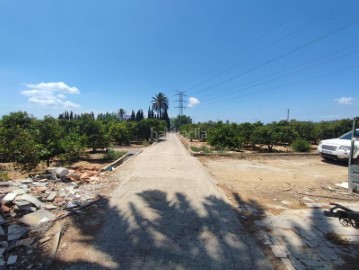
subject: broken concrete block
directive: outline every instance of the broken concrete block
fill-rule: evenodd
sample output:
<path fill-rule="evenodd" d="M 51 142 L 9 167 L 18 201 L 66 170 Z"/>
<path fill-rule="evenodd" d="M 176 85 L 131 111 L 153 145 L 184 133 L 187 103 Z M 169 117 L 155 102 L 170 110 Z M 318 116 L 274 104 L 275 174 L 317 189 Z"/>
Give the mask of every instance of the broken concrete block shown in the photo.
<path fill-rule="evenodd" d="M 11 192 L 18 194 L 16 195 L 21 195 L 26 193 L 26 191 L 25 190 L 20 188 L 21 189 L 16 189 Z"/>
<path fill-rule="evenodd" d="M 59 178 L 63 177 L 67 175 L 68 175 L 69 171 L 68 169 L 61 167 L 49 167 L 47 170 L 51 172 L 55 173 L 55 175 Z"/>
<path fill-rule="evenodd" d="M 7 239 L 8 241 L 17 240 L 23 237 L 28 231 L 29 230 L 25 227 L 19 225 L 13 224 L 8 227 L 8 235 Z"/>
<path fill-rule="evenodd" d="M 16 206 L 21 207 L 26 206 L 30 206 L 31 204 L 30 202 L 22 200 L 15 200 L 14 203 Z"/>
<path fill-rule="evenodd" d="M 27 194 L 24 194 L 19 197 L 19 200 L 24 200 L 29 202 L 36 206 L 38 208 L 42 207 L 43 205 L 43 203 L 39 201 L 39 200 L 32 196 Z"/>
<path fill-rule="evenodd" d="M 18 193 L 12 192 L 11 192 L 7 194 L 6 195 L 2 200 L 1 202 L 4 204 L 11 202 L 16 198 L 17 194 Z"/>
<path fill-rule="evenodd" d="M 67 209 L 71 209 L 77 207 L 78 205 L 72 202 L 69 202 L 66 207 Z"/>
<path fill-rule="evenodd" d="M 57 208 L 57 206 L 50 204 L 46 204 L 45 207 L 46 210 L 52 210 Z"/>
<path fill-rule="evenodd" d="M 16 263 L 17 259 L 17 255 L 13 255 L 9 256 L 9 257 L 7 261 L 7 265 L 12 265 Z"/>
<path fill-rule="evenodd" d="M 54 191 L 53 193 L 52 191 L 46 199 L 46 201 L 53 201 L 57 195 L 57 192 Z"/>
<path fill-rule="evenodd" d="M 40 187 L 45 187 L 49 184 L 46 182 L 35 182 L 34 181 L 33 186 Z"/>
<path fill-rule="evenodd" d="M 42 209 L 37 211 L 26 215 L 19 219 L 18 221 L 28 225 L 31 226 L 36 226 L 44 222 L 46 222 L 54 220 L 56 216 L 47 210 Z"/>

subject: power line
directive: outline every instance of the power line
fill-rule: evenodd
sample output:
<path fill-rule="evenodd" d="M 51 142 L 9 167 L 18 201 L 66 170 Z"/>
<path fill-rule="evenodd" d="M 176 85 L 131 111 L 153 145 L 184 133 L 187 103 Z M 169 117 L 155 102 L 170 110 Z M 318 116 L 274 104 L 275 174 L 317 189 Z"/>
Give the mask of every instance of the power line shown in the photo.
<path fill-rule="evenodd" d="M 270 48 L 296 33 L 303 29 L 317 20 L 329 13 L 333 11 L 338 9 L 338 7 L 349 3 L 350 1 L 344 0 L 339 4 L 334 6 L 328 10 L 324 12 L 318 16 L 310 20 L 292 31 L 286 34 L 277 40 L 271 43 L 267 46 L 258 50 L 254 53 L 242 59 L 236 63 L 221 71 L 211 76 L 203 81 L 196 84 L 188 88 L 187 90 L 191 90 L 225 73 L 242 63 L 254 56 L 255 56 Z M 220 65 L 215 65 L 218 66 Z"/>
<path fill-rule="evenodd" d="M 295 48 L 290 50 L 285 53 L 268 60 L 263 63 L 253 67 L 246 71 L 238 74 L 227 79 L 223 81 L 210 86 L 199 91 L 199 93 L 206 91 L 207 91 L 213 88 L 224 84 L 237 78 L 247 74 L 253 71 L 263 67 L 274 62 L 287 56 L 300 50 L 331 36 L 355 24 L 359 22 L 359 19 L 358 19 L 341 26 L 338 28 L 323 35 L 322 35 L 317 38 L 303 44 Z"/>
<path fill-rule="evenodd" d="M 263 79 L 256 80 L 251 83 L 249 83 L 249 86 L 242 88 L 233 87 L 224 91 L 220 94 L 209 98 L 202 101 L 209 101 L 215 99 L 217 99 L 221 97 L 229 95 L 232 93 L 246 90 L 254 87 L 257 86 L 269 83 L 288 76 L 302 72 L 315 67 L 318 66 L 331 62 L 340 58 L 346 57 L 359 52 L 359 50 L 356 50 L 356 51 L 343 55 L 318 63 L 303 68 L 283 75 L 275 77 L 265 81 L 261 81 Z M 297 67 L 299 66 L 297 65 L 279 73 L 280 74 Z M 259 81 L 258 83 L 254 83 L 258 81 Z M 314 61 L 309 61 L 312 62 Z"/>
<path fill-rule="evenodd" d="M 293 85 L 302 83 L 319 78 L 331 75 L 349 70 L 359 67 L 359 64 L 358 64 L 343 69 L 327 73 L 316 76 L 311 77 L 306 79 L 282 85 L 274 87 L 264 90 L 254 92 L 243 95 L 220 101 L 216 100 L 218 102 L 217 103 L 226 101 L 230 101 L 235 100 L 240 98 L 263 93 L 279 89 L 285 87 L 291 86 Z M 203 104 L 207 104 L 212 102 L 214 101 L 211 101 L 202 103 Z"/>

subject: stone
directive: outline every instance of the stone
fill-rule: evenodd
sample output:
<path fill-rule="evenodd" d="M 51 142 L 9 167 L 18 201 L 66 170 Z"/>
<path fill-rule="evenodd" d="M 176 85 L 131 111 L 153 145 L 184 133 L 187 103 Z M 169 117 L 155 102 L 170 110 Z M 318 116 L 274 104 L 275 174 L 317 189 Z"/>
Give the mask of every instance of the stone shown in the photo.
<path fill-rule="evenodd" d="M 50 193 L 46 199 L 46 201 L 53 201 L 57 195 L 57 192 L 54 191 Z"/>
<path fill-rule="evenodd" d="M 42 186 L 34 188 L 37 189 L 35 190 L 42 193 L 46 192 L 47 188 L 45 186 Z"/>
<path fill-rule="evenodd" d="M 21 207 L 26 206 L 30 206 L 31 204 L 30 202 L 22 200 L 15 200 L 14 203 L 16 206 Z"/>
<path fill-rule="evenodd" d="M 16 198 L 17 194 L 18 193 L 12 192 L 11 192 L 7 194 L 6 195 L 2 200 L 1 202 L 4 204 L 11 202 Z"/>
<path fill-rule="evenodd" d="M 8 241 L 17 240 L 23 237 L 28 231 L 29 230 L 25 227 L 19 225 L 13 224 L 8 227 L 8 235 L 7 239 Z"/>
<path fill-rule="evenodd" d="M 39 201 L 39 200 L 32 196 L 27 194 L 24 194 L 19 197 L 20 200 L 24 200 L 29 202 L 36 206 L 38 208 L 42 207 L 43 205 L 43 203 Z"/>
<path fill-rule="evenodd" d="M 9 257 L 7 261 L 7 265 L 12 265 L 16 263 L 17 259 L 17 255 L 13 255 L 9 256 Z"/>
<path fill-rule="evenodd" d="M 2 259 L 0 259 L 0 266 L 5 266 L 6 262 Z"/>
<path fill-rule="evenodd" d="M 6 222 L 2 216 L 0 214 L 0 225 L 5 223 Z"/>
<path fill-rule="evenodd" d="M 270 246 L 272 250 L 274 255 L 279 258 L 287 258 L 287 253 L 284 251 L 283 251 L 281 246 L 277 245 L 270 245 Z"/>
<path fill-rule="evenodd" d="M 4 256 L 4 254 L 8 246 L 8 243 L 6 241 L 2 241 L 1 243 L 0 241 L 0 258 L 3 258 Z"/>
<path fill-rule="evenodd" d="M 52 210 L 57 208 L 57 206 L 50 204 L 46 204 L 45 207 L 46 210 Z"/>
<path fill-rule="evenodd" d="M 1 225 L 0 227 L 0 235 L 5 235 L 5 233 Z"/>
<path fill-rule="evenodd" d="M 49 184 L 46 182 L 35 182 L 34 181 L 33 186 L 40 187 L 45 187 Z"/>
<path fill-rule="evenodd" d="M 46 222 L 51 221 L 55 219 L 55 215 L 48 211 L 43 209 L 37 211 L 26 215 L 19 219 L 18 221 L 22 223 L 26 224 L 30 226 L 36 226 L 44 222 Z"/>
<path fill-rule="evenodd" d="M 47 170 L 51 172 L 54 172 L 57 178 L 58 176 L 58 178 L 65 177 L 67 174 L 68 176 L 69 171 L 68 169 L 61 167 L 49 167 Z"/>
<path fill-rule="evenodd" d="M 13 192 L 17 194 L 17 195 L 21 195 L 26 193 L 26 191 L 24 189 L 20 188 L 18 189 L 16 189 L 11 192 Z"/>
<path fill-rule="evenodd" d="M 66 207 L 67 209 L 71 209 L 77 207 L 78 205 L 72 202 L 69 202 Z"/>

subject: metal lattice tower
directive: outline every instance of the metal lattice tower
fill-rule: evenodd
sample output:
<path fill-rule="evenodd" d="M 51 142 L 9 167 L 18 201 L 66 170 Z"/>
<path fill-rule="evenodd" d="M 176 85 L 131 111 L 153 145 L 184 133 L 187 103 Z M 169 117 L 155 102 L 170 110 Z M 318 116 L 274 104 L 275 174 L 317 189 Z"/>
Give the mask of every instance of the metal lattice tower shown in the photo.
<path fill-rule="evenodd" d="M 178 108 L 179 109 L 180 123 L 180 127 L 181 125 L 181 121 L 183 113 L 183 109 L 187 108 L 184 105 L 184 97 L 187 95 L 183 94 L 186 92 L 184 91 L 176 91 L 176 96 L 178 96 L 178 100 L 174 101 L 177 102 L 178 102 L 178 106 L 174 108 Z"/>
<path fill-rule="evenodd" d="M 176 91 L 176 96 L 178 96 L 178 100 L 174 101 L 177 102 L 178 102 L 178 106 L 174 108 L 178 108 L 179 110 L 179 115 L 182 116 L 183 114 L 183 109 L 187 108 L 184 105 L 184 97 L 187 95 L 183 94 L 186 92 L 184 91 Z"/>

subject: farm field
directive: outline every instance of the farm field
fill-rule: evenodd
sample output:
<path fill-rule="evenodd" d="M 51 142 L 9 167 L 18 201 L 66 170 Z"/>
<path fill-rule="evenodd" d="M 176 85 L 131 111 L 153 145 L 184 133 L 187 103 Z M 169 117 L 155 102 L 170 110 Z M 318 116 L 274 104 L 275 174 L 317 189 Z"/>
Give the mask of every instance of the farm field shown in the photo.
<path fill-rule="evenodd" d="M 216 158 L 202 157 L 199 158 L 203 164 L 216 179 L 220 187 L 224 189 L 229 197 L 233 197 L 236 192 L 243 200 L 255 204 L 271 212 L 277 212 L 282 206 L 288 208 L 304 208 L 303 197 L 307 197 L 312 201 L 328 202 L 332 201 L 344 190 L 340 190 L 335 184 L 347 181 L 347 167 L 344 163 L 324 162 L 319 156 L 285 157 L 273 157 L 261 157 L 249 159 Z"/>

